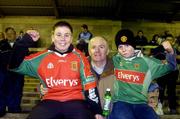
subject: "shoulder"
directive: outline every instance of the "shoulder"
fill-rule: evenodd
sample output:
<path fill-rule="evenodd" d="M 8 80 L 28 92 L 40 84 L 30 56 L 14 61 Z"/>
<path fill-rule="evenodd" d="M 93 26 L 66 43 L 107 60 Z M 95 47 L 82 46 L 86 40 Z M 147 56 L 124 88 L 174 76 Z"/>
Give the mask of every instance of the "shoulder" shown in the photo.
<path fill-rule="evenodd" d="M 34 53 L 26 57 L 25 56 L 25 60 L 29 60 L 35 58 L 48 54 L 48 50 L 43 50 L 45 51 L 39 51 L 41 52 Z M 49 53 L 50 53 L 50 52 L 49 51 Z"/>

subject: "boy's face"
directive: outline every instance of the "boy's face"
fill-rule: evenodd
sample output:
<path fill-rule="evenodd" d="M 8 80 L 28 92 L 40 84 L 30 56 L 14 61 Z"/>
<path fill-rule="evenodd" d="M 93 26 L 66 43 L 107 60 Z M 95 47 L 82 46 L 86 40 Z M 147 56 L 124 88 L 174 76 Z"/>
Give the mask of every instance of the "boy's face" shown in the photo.
<path fill-rule="evenodd" d="M 155 89 L 153 92 L 149 92 L 148 95 L 148 105 L 154 108 L 158 105 L 159 89 Z"/>
<path fill-rule="evenodd" d="M 57 27 L 52 35 L 52 40 L 54 43 L 56 51 L 57 50 L 61 52 L 65 52 L 67 51 L 69 47 L 72 42 L 73 36 L 72 38 L 72 34 L 69 28 L 65 26 L 60 26 L 62 27 Z"/>
<path fill-rule="evenodd" d="M 132 46 L 127 44 L 122 44 L 124 45 L 119 45 L 118 47 L 118 51 L 120 54 L 121 55 L 126 58 L 130 58 L 130 57 L 134 56 L 135 51 L 133 47 Z"/>

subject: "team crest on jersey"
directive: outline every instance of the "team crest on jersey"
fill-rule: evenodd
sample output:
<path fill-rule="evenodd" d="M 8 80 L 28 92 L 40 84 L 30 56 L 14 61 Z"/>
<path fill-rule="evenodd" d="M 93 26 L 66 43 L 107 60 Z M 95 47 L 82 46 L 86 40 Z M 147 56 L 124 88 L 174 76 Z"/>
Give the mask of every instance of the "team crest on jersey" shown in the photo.
<path fill-rule="evenodd" d="M 72 61 L 71 64 L 71 70 L 76 71 L 78 70 L 78 65 L 77 61 Z"/>
<path fill-rule="evenodd" d="M 48 63 L 47 68 L 48 69 L 53 69 L 54 67 L 53 63 L 49 62 L 51 63 Z"/>
<path fill-rule="evenodd" d="M 139 69 L 140 65 L 141 64 L 134 64 L 134 68 L 137 69 Z"/>

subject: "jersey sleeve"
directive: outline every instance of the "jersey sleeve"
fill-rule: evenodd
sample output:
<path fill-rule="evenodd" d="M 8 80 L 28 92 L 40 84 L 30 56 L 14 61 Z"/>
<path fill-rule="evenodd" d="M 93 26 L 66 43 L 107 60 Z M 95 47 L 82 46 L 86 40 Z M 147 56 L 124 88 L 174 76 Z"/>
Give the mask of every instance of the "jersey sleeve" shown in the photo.
<path fill-rule="evenodd" d="M 90 66 L 88 61 L 86 57 L 84 56 L 82 56 L 82 59 L 80 68 L 80 72 L 83 88 L 85 97 L 91 111 L 95 114 L 101 114 L 102 112 L 99 96 L 98 91 L 96 84 L 96 81 L 90 69 Z"/>
<path fill-rule="evenodd" d="M 176 69 L 176 66 L 175 55 L 168 54 L 166 55 L 166 59 L 165 63 L 164 61 L 151 57 L 153 58 L 148 58 L 146 57 L 145 59 L 147 63 L 149 66 L 152 77 L 152 79 L 155 79 L 167 74 L 172 71 Z"/>
<path fill-rule="evenodd" d="M 37 69 L 38 68 L 38 64 L 40 61 L 40 57 L 42 53 L 38 53 L 27 56 L 29 51 L 28 48 L 32 46 L 34 43 L 31 37 L 27 34 L 25 34 L 22 39 L 16 42 L 13 48 L 12 54 L 10 60 L 9 64 L 8 65 L 9 70 L 22 74 L 30 76 L 37 78 L 38 78 Z"/>

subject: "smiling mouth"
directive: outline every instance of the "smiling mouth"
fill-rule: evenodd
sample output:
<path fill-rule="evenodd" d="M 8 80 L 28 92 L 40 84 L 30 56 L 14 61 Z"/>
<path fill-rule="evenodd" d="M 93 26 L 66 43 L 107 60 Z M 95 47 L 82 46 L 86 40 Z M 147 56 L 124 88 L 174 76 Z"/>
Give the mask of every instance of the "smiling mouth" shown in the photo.
<path fill-rule="evenodd" d="M 59 43 L 59 45 L 63 46 L 67 45 L 64 43 Z"/>

